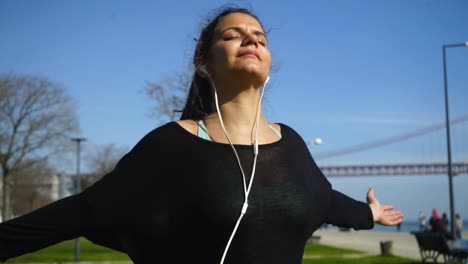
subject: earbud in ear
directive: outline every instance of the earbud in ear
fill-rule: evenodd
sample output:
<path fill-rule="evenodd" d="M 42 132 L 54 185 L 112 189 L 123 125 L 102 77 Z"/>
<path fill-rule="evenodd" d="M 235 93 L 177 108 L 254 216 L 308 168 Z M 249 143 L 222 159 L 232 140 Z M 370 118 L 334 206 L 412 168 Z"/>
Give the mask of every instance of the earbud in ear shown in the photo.
<path fill-rule="evenodd" d="M 207 65 L 200 65 L 198 68 L 198 69 L 203 75 L 208 76 L 209 76 L 209 71 L 208 73 Z"/>

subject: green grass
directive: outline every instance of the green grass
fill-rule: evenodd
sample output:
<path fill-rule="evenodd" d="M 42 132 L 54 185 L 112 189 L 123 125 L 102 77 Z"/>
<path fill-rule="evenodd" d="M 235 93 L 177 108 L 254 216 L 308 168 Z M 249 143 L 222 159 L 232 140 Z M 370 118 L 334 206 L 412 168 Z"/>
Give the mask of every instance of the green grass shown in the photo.
<path fill-rule="evenodd" d="M 364 252 L 355 250 L 339 248 L 317 244 L 307 243 L 305 250 L 305 257 L 302 264 L 415 264 L 421 262 L 394 256 L 367 256 Z M 74 261 L 74 250 L 75 240 L 70 240 L 47 248 L 42 250 L 9 260 L 5 263 L 52 262 Z M 102 261 L 100 260 L 128 261 L 129 259 L 127 255 L 112 250 L 107 248 L 96 245 L 81 237 L 81 252 L 80 256 L 82 261 Z M 362 257 L 358 256 L 362 253 Z"/>
<path fill-rule="evenodd" d="M 17 263 L 40 262 L 52 262 L 73 261 L 75 257 L 74 253 L 75 244 L 75 240 L 69 240 L 41 250 L 8 260 L 6 263 Z M 119 261 L 129 260 L 129 257 L 125 254 L 100 246 L 96 245 L 81 237 L 80 242 L 80 259 L 84 261 L 118 260 Z"/>
<path fill-rule="evenodd" d="M 327 246 L 319 244 L 311 243 L 307 243 L 307 244 L 304 251 L 304 255 L 311 256 L 339 256 L 355 254 L 365 254 L 365 252 L 356 250 L 339 248 L 335 247 Z"/>
<path fill-rule="evenodd" d="M 309 259 L 304 259 L 302 264 L 418 264 L 422 262 L 409 259 L 399 257 L 395 256 L 367 256 L 369 257 L 355 258 L 339 258 L 333 257 L 329 258 L 327 257 L 323 258 Z"/>
<path fill-rule="evenodd" d="M 394 256 L 368 256 L 366 252 L 355 250 L 334 247 L 317 244 L 308 243 L 305 249 L 304 258 L 301 264 L 414 264 L 422 262 L 410 259 Z"/>

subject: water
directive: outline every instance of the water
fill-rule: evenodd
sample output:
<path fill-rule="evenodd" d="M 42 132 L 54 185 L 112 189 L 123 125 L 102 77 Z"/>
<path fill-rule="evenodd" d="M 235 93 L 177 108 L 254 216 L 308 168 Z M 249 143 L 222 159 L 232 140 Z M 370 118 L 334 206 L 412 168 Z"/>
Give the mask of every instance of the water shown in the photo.
<path fill-rule="evenodd" d="M 403 223 L 402 221 L 400 228 L 400 232 L 408 232 L 419 231 L 419 223 L 415 221 L 404 221 Z M 373 230 L 380 231 L 386 231 L 393 232 L 398 231 L 396 226 L 384 226 L 376 224 L 373 229 Z"/>
<path fill-rule="evenodd" d="M 419 231 L 419 223 L 416 221 L 403 221 L 401 224 L 400 228 L 400 232 L 408 232 Z M 398 231 L 396 226 L 384 226 L 376 224 L 372 230 L 379 231 L 397 232 Z M 464 219 L 463 230 L 464 231 L 468 231 L 468 221 Z M 329 225 L 328 228 L 331 229 L 338 229 L 337 227 Z"/>

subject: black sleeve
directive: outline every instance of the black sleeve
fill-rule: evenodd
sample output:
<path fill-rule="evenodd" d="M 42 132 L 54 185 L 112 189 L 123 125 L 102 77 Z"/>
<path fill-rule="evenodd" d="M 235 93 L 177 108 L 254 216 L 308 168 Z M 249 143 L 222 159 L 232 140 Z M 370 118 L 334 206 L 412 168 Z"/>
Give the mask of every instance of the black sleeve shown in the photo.
<path fill-rule="evenodd" d="M 356 230 L 363 229 L 372 229 L 374 225 L 373 217 L 372 212 L 368 204 L 363 202 L 358 201 L 346 195 L 335 190 L 331 190 L 331 196 L 326 222 L 333 225 L 346 228 L 352 228 Z"/>
<path fill-rule="evenodd" d="M 333 189 L 331 184 L 316 163 L 309 151 L 304 140 L 293 130 L 288 127 L 288 130 L 294 132 L 297 139 L 299 139 L 297 143 L 301 145 L 299 149 L 302 149 L 304 155 L 313 168 L 311 170 L 314 176 L 315 185 L 320 186 L 320 196 L 327 197 L 324 207 L 325 215 L 325 222 L 339 227 L 352 228 L 356 230 L 363 229 L 372 229 L 374 225 L 373 216 L 370 208 L 367 203 L 362 202 L 355 200 L 348 196 Z"/>
<path fill-rule="evenodd" d="M 3 222 L 0 226 L 0 261 L 4 262 L 8 259 L 44 248 L 50 245 L 75 238 L 85 234 L 86 226 L 90 225 L 91 218 L 89 212 L 89 207 L 86 201 L 81 194 L 67 197 L 47 205 L 22 216 Z"/>
<path fill-rule="evenodd" d="M 0 224 L 0 262 L 8 259 L 39 250 L 63 241 L 68 240 L 82 236 L 97 244 L 116 250 L 127 253 L 121 242 L 119 230 L 124 224 L 126 209 L 134 205 L 136 194 L 138 193 L 139 179 L 145 176 L 148 170 L 148 166 L 152 152 L 151 153 L 153 133 L 149 133 L 135 145 L 135 147 L 120 160 L 116 168 L 87 189 L 79 194 L 61 199 L 22 216 L 10 220 Z"/>

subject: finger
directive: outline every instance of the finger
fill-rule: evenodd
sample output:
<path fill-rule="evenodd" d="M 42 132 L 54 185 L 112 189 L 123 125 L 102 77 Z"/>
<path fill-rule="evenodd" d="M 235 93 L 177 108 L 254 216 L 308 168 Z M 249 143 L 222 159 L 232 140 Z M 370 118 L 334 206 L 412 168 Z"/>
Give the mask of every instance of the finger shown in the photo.
<path fill-rule="evenodd" d="M 382 222 L 383 225 L 387 225 L 387 226 L 391 225 L 395 225 L 401 222 L 403 218 L 401 217 L 391 218 L 385 217 Z"/>
<path fill-rule="evenodd" d="M 402 215 L 402 212 L 397 210 L 386 210 L 388 211 L 383 211 L 382 214 L 386 216 L 395 216 Z"/>
<path fill-rule="evenodd" d="M 392 219 L 391 222 L 392 225 L 395 225 L 401 222 L 402 221 L 401 217 L 400 219 Z"/>
<path fill-rule="evenodd" d="M 384 216 L 384 220 L 385 219 L 392 222 L 401 222 L 403 218 L 403 214 L 401 213 L 395 213 L 391 214 L 387 214 Z"/>
<path fill-rule="evenodd" d="M 383 211 L 381 219 L 380 224 L 387 225 L 385 226 L 395 225 L 401 222 L 404 216 L 402 212 L 397 210 L 393 210 L 395 211 Z"/>
<path fill-rule="evenodd" d="M 385 211 L 389 211 L 394 209 L 396 207 L 393 205 L 382 205 L 382 209 Z"/>
<path fill-rule="evenodd" d="M 371 202 L 375 200 L 374 189 L 371 187 L 370 187 L 367 193 L 367 197 L 366 197 L 368 202 Z"/>

